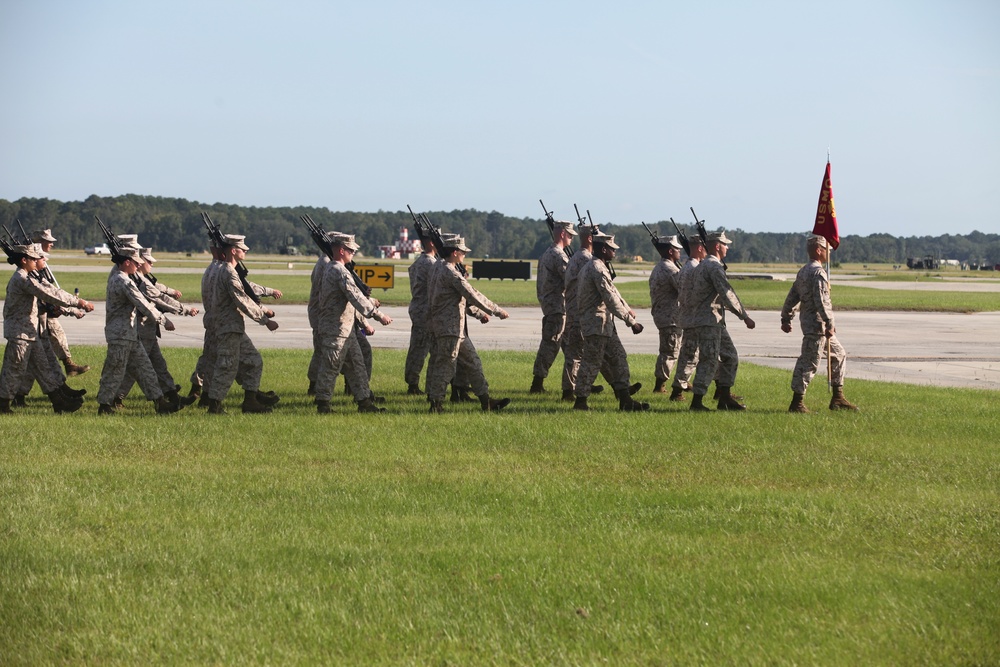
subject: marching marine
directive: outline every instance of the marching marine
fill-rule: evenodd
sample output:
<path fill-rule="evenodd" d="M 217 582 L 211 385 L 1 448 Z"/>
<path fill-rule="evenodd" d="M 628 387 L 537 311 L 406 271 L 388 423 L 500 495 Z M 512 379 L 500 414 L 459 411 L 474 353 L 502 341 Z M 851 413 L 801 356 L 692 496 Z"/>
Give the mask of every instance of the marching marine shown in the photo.
<path fill-rule="evenodd" d="M 712 232 L 707 235 L 707 256 L 691 273 L 687 296 L 691 319 L 685 324 L 684 337 L 692 336 L 692 343 L 697 345 L 698 362 L 693 387 L 694 396 L 690 409 L 694 411 L 709 411 L 708 407 L 703 405 L 703 399 L 712 381 L 717 381 L 718 410 L 745 410 L 746 406 L 741 403 L 730 393 L 736 378 L 739 360 L 737 351 L 726 328 L 725 311 L 730 310 L 750 329 L 755 328 L 755 323 L 741 303 L 728 281 L 722 261 L 726 256 L 731 240 L 722 232 Z"/>
<path fill-rule="evenodd" d="M 614 285 L 609 265 L 619 247 L 614 241 L 614 236 L 600 233 L 593 235 L 593 259 L 581 269 L 577 291 L 577 303 L 580 332 L 584 339 L 583 353 L 576 382 L 574 410 L 589 410 L 588 401 L 593 383 L 602 368 L 606 369 L 606 375 L 619 401 L 619 409 L 623 411 L 643 411 L 649 409 L 649 404 L 633 400 L 627 356 L 615 327 L 614 317 L 622 319 L 635 335 L 641 333 L 644 327 L 637 321 L 635 311 L 630 308 Z"/>
<path fill-rule="evenodd" d="M 794 368 L 791 387 L 794 394 L 788 411 L 799 413 L 810 413 L 804 402 L 804 396 L 809 384 L 817 372 L 824 342 L 829 343 L 828 352 L 831 366 L 830 383 L 834 392 L 829 405 L 830 410 L 857 410 L 858 408 L 844 397 L 843 390 L 846 361 L 846 351 L 837 338 L 830 292 L 829 278 L 822 265 L 828 258 L 829 244 L 823 236 L 814 235 L 808 238 L 806 247 L 811 261 L 800 269 L 781 309 L 781 328 L 786 334 L 792 331 L 791 322 L 796 306 L 799 310 L 799 320 L 803 338 L 800 355 Z"/>
<path fill-rule="evenodd" d="M 491 398 L 479 355 L 467 334 L 466 312 L 486 323 L 492 314 L 504 320 L 509 317 L 508 313 L 471 286 L 458 268 L 470 250 L 460 236 L 453 235 L 443 237 L 442 259 L 434 266 L 429 293 L 431 330 L 434 337 L 427 380 L 427 393 L 432 413 L 443 413 L 443 402 L 447 385 L 455 378 L 457 370 L 461 369 L 470 383 L 473 393 L 479 398 L 482 411 L 499 411 L 511 403 L 509 398 L 495 400 Z"/>
<path fill-rule="evenodd" d="M 107 355 L 102 371 L 98 395 L 99 415 L 116 414 L 116 398 L 126 376 L 134 377 L 147 399 L 154 402 L 157 414 L 175 413 L 178 407 L 165 397 L 159 385 L 155 371 L 143 346 L 139 344 L 137 328 L 139 316 L 144 316 L 169 331 L 175 330 L 173 324 L 144 297 L 133 277 L 142 262 L 139 256 L 139 250 L 133 247 L 117 248 L 112 257 L 115 265 L 109 276 L 106 293 L 106 313 L 105 336 L 107 344 Z"/>
<path fill-rule="evenodd" d="M 375 405 L 375 398 L 370 389 L 366 365 L 358 342 L 356 326 L 359 313 L 366 318 L 374 318 L 383 325 L 389 325 L 393 320 L 379 310 L 376 302 L 366 296 L 357 286 L 351 271 L 346 265 L 351 262 L 359 247 L 353 235 L 330 232 L 329 236 L 334 256 L 323 272 L 317 317 L 321 351 L 315 390 L 317 413 L 324 414 L 331 412 L 330 402 L 336 378 L 343 370 L 360 412 L 376 413 L 385 411 Z"/>
<path fill-rule="evenodd" d="M 75 412 L 82 404 L 84 391 L 70 390 L 58 368 L 40 348 L 38 338 L 38 300 L 58 307 L 78 308 L 91 313 L 94 305 L 47 283 L 39 281 L 30 275 L 37 270 L 43 254 L 39 246 L 5 246 L 9 263 L 17 267 L 8 284 L 3 309 L 5 348 L 0 378 L 0 413 L 11 414 L 11 402 L 25 382 L 25 378 L 35 378 L 51 402 L 55 412 Z"/>
<path fill-rule="evenodd" d="M 560 350 L 564 351 L 564 368 L 562 376 L 562 387 L 564 392 L 574 390 L 570 377 L 571 362 L 566 352 L 564 334 L 566 326 L 566 295 L 565 275 L 570 260 L 567 250 L 577 233 L 570 221 L 552 221 L 553 242 L 538 260 L 536 276 L 536 295 L 542 311 L 542 335 L 533 366 L 533 380 L 529 393 L 545 393 L 543 383 Z"/>
<path fill-rule="evenodd" d="M 649 286 L 651 301 L 651 314 L 659 333 L 658 355 L 654 372 L 655 380 L 654 393 L 666 393 L 666 384 L 677 361 L 681 346 L 683 333 L 677 322 L 679 302 L 680 251 L 683 247 L 676 236 L 671 236 L 664 239 L 654 237 L 651 241 L 662 259 L 652 269 L 649 279 Z"/>
<path fill-rule="evenodd" d="M 260 382 L 263 370 L 262 357 L 245 332 L 245 318 L 249 318 L 274 332 L 279 324 L 273 319 L 275 311 L 259 306 L 247 292 L 235 266 L 244 259 L 249 248 L 245 243 L 245 236 L 228 234 L 224 237 L 227 244 L 213 280 L 213 292 L 211 300 L 216 347 L 214 368 L 206 381 L 208 411 L 213 414 L 225 414 L 223 402 L 234 381 L 239 382 L 244 390 L 243 413 L 269 413 L 280 398 L 272 392 L 260 392 Z M 256 291 L 251 283 L 250 290 Z"/>

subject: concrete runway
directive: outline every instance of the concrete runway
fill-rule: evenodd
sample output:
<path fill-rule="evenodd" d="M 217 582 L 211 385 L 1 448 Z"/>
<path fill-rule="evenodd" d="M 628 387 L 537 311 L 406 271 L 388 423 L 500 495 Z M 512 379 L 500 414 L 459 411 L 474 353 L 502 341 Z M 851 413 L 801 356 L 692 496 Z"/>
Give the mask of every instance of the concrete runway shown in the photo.
<path fill-rule="evenodd" d="M 888 312 L 837 312 L 838 337 L 849 353 L 847 377 L 928 385 L 969 387 L 1000 390 L 1000 312 L 971 314 Z M 782 333 L 777 311 L 750 312 L 758 324 L 752 332 L 730 315 L 729 328 L 743 361 L 791 370 L 798 355 L 801 340 L 797 326 L 792 334 Z M 470 322 L 470 334 L 478 349 L 534 351 L 538 346 L 541 318 L 539 308 L 511 308 L 509 320 L 492 319 L 488 324 Z M 311 348 L 311 335 L 304 305 L 283 305 L 272 303 L 280 329 L 274 332 L 249 322 L 248 333 L 260 348 Z M 72 345 L 103 345 L 104 303 L 97 301 L 95 311 L 80 320 L 63 317 L 62 322 Z M 405 307 L 386 307 L 385 311 L 395 320 L 387 328 L 376 324 L 377 334 L 371 338 L 372 347 L 404 349 L 408 346 L 409 322 Z M 646 330 L 635 336 L 619 323 L 619 331 L 628 353 L 657 353 L 658 338 L 648 309 L 637 312 Z M 176 332 L 163 332 L 162 346 L 201 347 L 203 333 L 200 316 L 192 318 L 172 318 L 177 326 Z"/>

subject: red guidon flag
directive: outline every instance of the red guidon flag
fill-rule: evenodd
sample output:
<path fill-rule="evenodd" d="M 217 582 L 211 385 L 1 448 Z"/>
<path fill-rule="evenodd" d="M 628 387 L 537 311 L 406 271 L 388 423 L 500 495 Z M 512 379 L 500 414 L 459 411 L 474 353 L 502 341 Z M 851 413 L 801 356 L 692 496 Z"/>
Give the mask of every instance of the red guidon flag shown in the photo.
<path fill-rule="evenodd" d="M 815 223 L 812 233 L 826 238 L 832 249 L 836 250 L 840 242 L 831 181 L 831 166 L 828 160 L 819 198 Z"/>

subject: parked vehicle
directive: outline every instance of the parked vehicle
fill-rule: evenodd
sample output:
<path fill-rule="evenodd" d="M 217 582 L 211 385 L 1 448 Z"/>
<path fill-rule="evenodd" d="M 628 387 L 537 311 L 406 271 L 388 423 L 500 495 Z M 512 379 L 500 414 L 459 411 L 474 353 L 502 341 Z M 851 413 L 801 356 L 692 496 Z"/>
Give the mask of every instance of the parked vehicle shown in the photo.
<path fill-rule="evenodd" d="M 110 255 L 111 253 L 110 249 L 106 243 L 102 244 L 84 248 L 87 255 Z"/>

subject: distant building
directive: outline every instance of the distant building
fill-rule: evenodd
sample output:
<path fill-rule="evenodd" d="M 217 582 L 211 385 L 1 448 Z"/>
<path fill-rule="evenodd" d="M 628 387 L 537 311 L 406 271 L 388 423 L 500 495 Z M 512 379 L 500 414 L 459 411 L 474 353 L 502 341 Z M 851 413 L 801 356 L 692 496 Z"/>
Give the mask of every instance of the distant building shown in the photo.
<path fill-rule="evenodd" d="M 419 254 L 423 251 L 421 243 L 419 239 L 410 240 L 408 236 L 408 229 L 402 226 L 397 240 L 394 245 L 382 245 L 378 246 L 379 253 L 383 258 L 390 259 L 408 259 L 413 256 Z"/>

